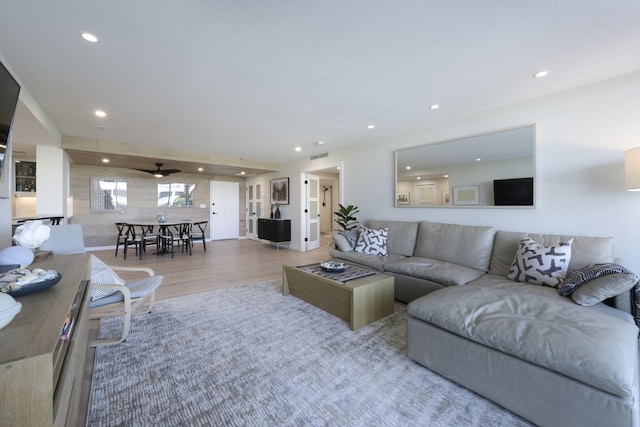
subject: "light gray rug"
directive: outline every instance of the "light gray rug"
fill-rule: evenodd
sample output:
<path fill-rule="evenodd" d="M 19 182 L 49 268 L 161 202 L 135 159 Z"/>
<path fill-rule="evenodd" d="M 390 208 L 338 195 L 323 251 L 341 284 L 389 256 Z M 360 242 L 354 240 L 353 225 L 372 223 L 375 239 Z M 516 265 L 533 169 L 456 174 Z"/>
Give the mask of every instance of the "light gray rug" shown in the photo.
<path fill-rule="evenodd" d="M 524 426 L 529 424 L 512 413 L 410 361 L 406 355 L 406 306 L 396 302 L 395 314 L 354 332 L 349 329 L 347 323 L 292 296 L 282 297 L 280 286 L 271 282 L 219 290 L 157 302 L 151 314 L 134 316 L 129 338 L 120 345 L 97 349 L 88 420 L 88 426 L 460 426 Z M 110 318 L 102 322 L 101 333 L 112 334 L 118 322 Z"/>

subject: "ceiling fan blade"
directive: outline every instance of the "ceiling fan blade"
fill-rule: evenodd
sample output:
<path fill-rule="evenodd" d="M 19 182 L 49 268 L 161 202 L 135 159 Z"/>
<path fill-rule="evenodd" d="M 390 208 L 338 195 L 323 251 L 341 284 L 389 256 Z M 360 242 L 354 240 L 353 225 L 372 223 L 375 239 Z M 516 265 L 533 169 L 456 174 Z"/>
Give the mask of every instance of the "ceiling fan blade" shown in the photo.
<path fill-rule="evenodd" d="M 149 173 L 154 174 L 158 172 L 158 170 L 152 170 L 138 169 L 134 169 L 136 170 Z"/>
<path fill-rule="evenodd" d="M 181 171 L 182 170 L 174 169 L 168 169 L 166 170 L 162 170 L 160 171 L 163 175 L 164 176 L 170 175 L 176 173 L 180 173 Z"/>

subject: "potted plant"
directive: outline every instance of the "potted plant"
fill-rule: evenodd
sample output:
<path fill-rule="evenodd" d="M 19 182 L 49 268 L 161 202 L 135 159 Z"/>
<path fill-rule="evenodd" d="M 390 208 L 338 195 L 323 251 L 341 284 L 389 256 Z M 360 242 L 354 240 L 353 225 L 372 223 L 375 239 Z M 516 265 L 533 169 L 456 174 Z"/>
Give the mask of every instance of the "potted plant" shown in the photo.
<path fill-rule="evenodd" d="M 344 206 L 339 203 L 339 210 L 334 212 L 337 218 L 334 220 L 342 229 L 343 233 L 347 231 L 351 230 L 357 227 L 358 225 L 357 219 L 354 215 L 359 212 L 358 207 L 353 205 Z"/>

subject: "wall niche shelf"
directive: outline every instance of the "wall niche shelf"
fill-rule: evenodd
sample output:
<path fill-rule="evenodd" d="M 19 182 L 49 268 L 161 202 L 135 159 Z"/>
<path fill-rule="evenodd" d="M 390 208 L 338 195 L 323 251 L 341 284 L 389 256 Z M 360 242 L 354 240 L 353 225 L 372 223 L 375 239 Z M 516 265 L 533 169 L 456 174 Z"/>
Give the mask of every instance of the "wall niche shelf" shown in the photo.
<path fill-rule="evenodd" d="M 15 173 L 14 178 L 14 193 L 21 194 L 32 195 L 36 193 L 36 162 L 26 161 L 16 161 L 14 169 Z"/>

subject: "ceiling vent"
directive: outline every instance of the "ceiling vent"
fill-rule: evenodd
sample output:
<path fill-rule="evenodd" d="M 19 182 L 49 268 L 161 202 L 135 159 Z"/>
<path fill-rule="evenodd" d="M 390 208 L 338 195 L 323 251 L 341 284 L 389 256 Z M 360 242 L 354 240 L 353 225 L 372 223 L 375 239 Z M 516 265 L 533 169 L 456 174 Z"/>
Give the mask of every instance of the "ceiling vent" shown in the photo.
<path fill-rule="evenodd" d="M 310 157 L 310 160 L 314 160 L 328 157 L 329 154 L 330 153 L 326 152 L 325 153 L 314 155 Z"/>

